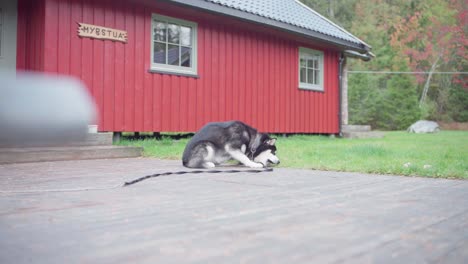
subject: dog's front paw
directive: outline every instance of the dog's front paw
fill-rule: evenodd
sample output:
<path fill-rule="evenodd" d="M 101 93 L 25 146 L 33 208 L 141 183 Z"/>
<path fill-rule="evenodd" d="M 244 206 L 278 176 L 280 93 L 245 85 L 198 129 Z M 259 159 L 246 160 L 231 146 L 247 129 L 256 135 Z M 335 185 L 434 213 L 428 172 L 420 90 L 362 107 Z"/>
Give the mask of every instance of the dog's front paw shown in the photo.
<path fill-rule="evenodd" d="M 212 162 L 204 162 L 202 166 L 207 169 L 215 168 L 215 164 Z"/>
<path fill-rule="evenodd" d="M 264 166 L 264 165 L 260 163 L 252 162 L 250 165 L 249 163 L 249 167 L 254 168 L 263 168 Z"/>

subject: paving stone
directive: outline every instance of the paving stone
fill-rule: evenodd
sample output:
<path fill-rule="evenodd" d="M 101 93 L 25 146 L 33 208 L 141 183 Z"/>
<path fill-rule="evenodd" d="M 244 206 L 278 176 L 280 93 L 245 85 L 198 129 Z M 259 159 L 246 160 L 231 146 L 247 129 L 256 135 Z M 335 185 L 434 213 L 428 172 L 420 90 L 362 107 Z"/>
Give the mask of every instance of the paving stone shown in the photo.
<path fill-rule="evenodd" d="M 236 173 L 170 175 L 151 179 L 126 187 L 120 187 L 124 182 L 146 175 L 170 171 L 190 170 L 181 166 L 181 162 L 142 158 L 29 163 L 0 165 L 0 249 L 0 263 L 422 263 L 468 263 L 468 181 L 354 173 L 276 168 L 273 172 L 253 173 L 244 172 Z M 232 170 L 231 166 L 220 170 Z"/>

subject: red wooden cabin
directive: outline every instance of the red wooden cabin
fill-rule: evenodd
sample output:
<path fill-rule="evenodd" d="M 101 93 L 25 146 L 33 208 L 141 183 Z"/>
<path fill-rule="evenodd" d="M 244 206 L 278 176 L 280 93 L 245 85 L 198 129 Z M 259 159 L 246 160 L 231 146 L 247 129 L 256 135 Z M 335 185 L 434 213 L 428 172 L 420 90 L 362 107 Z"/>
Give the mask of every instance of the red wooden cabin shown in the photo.
<path fill-rule="evenodd" d="M 367 58 L 371 47 L 295 0 L 247 0 L 243 1 L 215 0 L 122 0 L 115 1 L 95 0 L 17 0 L 17 28 L 15 69 L 76 76 L 84 82 L 95 100 L 99 110 L 98 131 L 113 131 L 194 132 L 208 121 L 241 120 L 264 132 L 279 133 L 326 133 L 335 134 L 340 132 L 340 63 L 345 53 Z M 114 30 L 125 31 L 127 42 L 78 36 L 79 22 L 95 26 L 94 34 L 101 26 L 100 33 L 116 37 Z M 3 7 L 3 15 L 13 12 L 11 7 Z"/>

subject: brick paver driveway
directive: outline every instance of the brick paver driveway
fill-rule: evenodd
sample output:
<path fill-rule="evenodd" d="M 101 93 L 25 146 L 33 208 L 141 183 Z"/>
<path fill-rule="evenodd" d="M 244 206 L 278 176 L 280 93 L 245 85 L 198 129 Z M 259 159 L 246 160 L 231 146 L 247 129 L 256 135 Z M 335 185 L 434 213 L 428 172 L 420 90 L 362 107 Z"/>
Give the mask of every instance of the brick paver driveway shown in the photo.
<path fill-rule="evenodd" d="M 468 181 L 403 177 L 288 169 L 277 169 L 273 172 L 253 174 L 249 173 L 225 174 L 190 174 L 153 178 L 125 188 L 105 189 L 138 177 L 159 172 L 184 170 L 179 161 L 165 161 L 141 158 L 137 159 L 100 160 L 0 165 L 0 263 L 289 263 L 468 263 Z M 104 189 L 83 191 L 88 187 Z M 54 190 L 70 190 L 61 193 Z"/>

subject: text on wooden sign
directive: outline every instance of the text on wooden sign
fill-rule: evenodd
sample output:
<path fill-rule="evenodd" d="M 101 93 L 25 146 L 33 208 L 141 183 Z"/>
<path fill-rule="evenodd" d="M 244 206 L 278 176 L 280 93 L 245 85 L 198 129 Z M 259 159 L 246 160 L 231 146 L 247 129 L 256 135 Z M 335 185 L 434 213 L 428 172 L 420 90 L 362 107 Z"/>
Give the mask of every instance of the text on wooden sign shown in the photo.
<path fill-rule="evenodd" d="M 78 35 L 81 37 L 86 37 L 100 39 L 106 39 L 114 41 L 118 41 L 126 43 L 127 41 L 127 33 L 126 31 L 109 28 L 93 25 L 82 23 L 78 23 L 79 26 L 78 31 Z"/>

